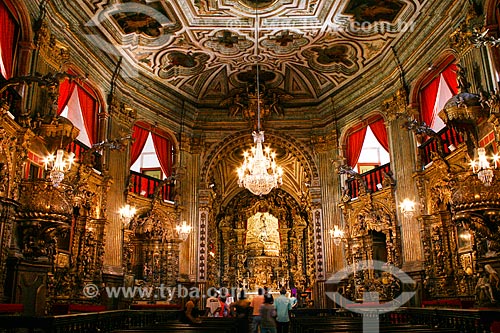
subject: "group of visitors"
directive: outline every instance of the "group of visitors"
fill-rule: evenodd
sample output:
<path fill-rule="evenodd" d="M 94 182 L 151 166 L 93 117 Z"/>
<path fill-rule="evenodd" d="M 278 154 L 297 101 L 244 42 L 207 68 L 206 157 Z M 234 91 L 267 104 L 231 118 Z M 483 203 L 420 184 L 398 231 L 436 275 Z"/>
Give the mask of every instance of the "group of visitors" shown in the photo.
<path fill-rule="evenodd" d="M 243 333 L 248 332 L 250 322 L 250 327 L 252 333 L 271 333 L 287 333 L 289 329 L 289 324 L 290 320 L 289 313 L 297 304 L 297 299 L 293 293 L 289 298 L 286 289 L 282 288 L 278 297 L 274 298 L 267 288 L 259 288 L 257 295 L 253 297 L 251 301 L 247 299 L 245 292 L 241 292 L 237 300 L 235 300 L 229 295 L 217 295 L 207 298 L 205 305 L 204 317 L 232 317 L 238 319 L 238 331 Z M 193 324 L 201 324 L 202 322 L 199 316 L 200 312 L 198 304 L 200 298 L 194 297 L 186 301 L 183 319 L 187 322 Z"/>

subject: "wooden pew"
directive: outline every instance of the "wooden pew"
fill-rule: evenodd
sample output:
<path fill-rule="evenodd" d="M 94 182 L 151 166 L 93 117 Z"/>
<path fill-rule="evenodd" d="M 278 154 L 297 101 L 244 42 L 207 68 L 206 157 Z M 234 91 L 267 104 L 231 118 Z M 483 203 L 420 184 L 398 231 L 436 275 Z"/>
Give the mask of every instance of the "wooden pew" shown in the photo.
<path fill-rule="evenodd" d="M 202 318 L 202 323 L 198 324 L 187 324 L 177 321 L 173 321 L 139 329 L 134 329 L 116 330 L 112 333 L 152 333 L 159 332 L 198 333 L 238 333 L 238 321 L 234 318 Z"/>

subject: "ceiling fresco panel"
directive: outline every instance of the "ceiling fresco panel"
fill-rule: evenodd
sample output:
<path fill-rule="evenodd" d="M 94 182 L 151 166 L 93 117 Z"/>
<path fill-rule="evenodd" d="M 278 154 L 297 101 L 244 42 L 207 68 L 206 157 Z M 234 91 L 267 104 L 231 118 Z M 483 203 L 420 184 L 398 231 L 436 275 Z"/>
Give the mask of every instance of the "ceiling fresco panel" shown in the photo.
<path fill-rule="evenodd" d="M 94 21 L 98 21 L 92 29 L 111 45 L 133 66 L 154 76 L 163 87 L 182 93 L 190 100 L 200 106 L 212 107 L 220 105 L 222 101 L 234 95 L 233 90 L 238 90 L 252 84 L 248 78 L 243 80 L 237 75 L 248 71 L 252 76 L 257 63 L 261 70 L 275 73 L 275 79 L 265 83 L 265 88 L 279 89 L 294 97 L 285 101 L 290 106 L 299 106 L 315 99 L 319 103 L 330 96 L 335 90 L 369 69 L 405 32 L 418 15 L 421 5 L 418 0 L 221 0 L 116 0 L 112 1 L 84 0 L 74 0 L 70 7 L 81 7 L 84 13 L 94 12 Z M 126 10 L 132 4 L 139 6 L 140 10 Z"/>

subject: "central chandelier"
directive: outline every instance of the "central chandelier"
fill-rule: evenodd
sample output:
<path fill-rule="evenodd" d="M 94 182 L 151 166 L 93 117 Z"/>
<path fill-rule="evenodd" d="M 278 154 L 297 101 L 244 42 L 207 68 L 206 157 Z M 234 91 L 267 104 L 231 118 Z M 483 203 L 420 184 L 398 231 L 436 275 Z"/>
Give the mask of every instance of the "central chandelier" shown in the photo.
<path fill-rule="evenodd" d="M 243 164 L 237 170 L 239 179 L 238 183 L 240 187 L 246 188 L 255 195 L 267 195 L 273 188 L 278 187 L 282 184 L 282 179 L 283 171 L 281 167 L 277 166 L 275 159 L 277 154 L 268 147 L 263 150 L 264 135 L 264 131 L 261 131 L 261 111 L 260 90 L 259 67 L 258 60 L 259 53 L 258 46 L 259 28 L 257 5 L 255 9 L 256 19 L 256 30 L 255 34 L 256 56 L 256 80 L 257 112 L 257 130 L 252 133 L 255 145 L 250 152 L 244 152 L 244 157 Z"/>
<path fill-rule="evenodd" d="M 72 165 L 74 161 L 74 153 L 70 152 L 66 158 L 64 149 L 59 149 L 56 151 L 56 155 L 52 154 L 48 155 L 44 160 L 45 170 L 50 170 L 49 177 L 52 182 L 53 186 L 57 188 L 64 179 L 66 173 L 70 170 Z"/>
<path fill-rule="evenodd" d="M 470 165 L 473 173 L 476 174 L 481 181 L 485 186 L 491 186 L 494 174 L 493 169 L 497 169 L 498 162 L 500 158 L 497 153 L 491 157 L 486 156 L 486 151 L 484 147 L 477 148 L 478 158 L 479 159 L 470 161 Z M 489 159 L 491 159 L 493 163 L 491 166 Z"/>

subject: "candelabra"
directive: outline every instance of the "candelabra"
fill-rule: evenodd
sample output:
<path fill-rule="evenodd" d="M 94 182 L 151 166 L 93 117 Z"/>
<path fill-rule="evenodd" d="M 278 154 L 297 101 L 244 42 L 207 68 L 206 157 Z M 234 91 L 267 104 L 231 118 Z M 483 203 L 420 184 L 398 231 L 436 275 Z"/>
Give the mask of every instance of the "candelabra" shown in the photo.
<path fill-rule="evenodd" d="M 333 240 L 335 245 L 338 246 L 341 242 L 344 237 L 344 231 L 341 229 L 336 225 L 335 224 L 334 229 L 329 229 L 329 233 Z"/>
<path fill-rule="evenodd" d="M 180 239 L 183 241 L 185 241 L 189 235 L 191 231 L 192 227 L 189 225 L 188 225 L 186 221 L 183 221 L 182 224 L 180 224 L 176 226 L 176 230 L 178 234 Z"/>
<path fill-rule="evenodd" d="M 413 201 L 407 198 L 400 203 L 400 210 L 402 214 L 406 217 L 412 217 L 415 211 L 416 203 Z"/>

